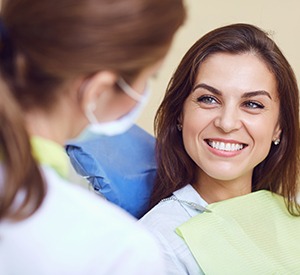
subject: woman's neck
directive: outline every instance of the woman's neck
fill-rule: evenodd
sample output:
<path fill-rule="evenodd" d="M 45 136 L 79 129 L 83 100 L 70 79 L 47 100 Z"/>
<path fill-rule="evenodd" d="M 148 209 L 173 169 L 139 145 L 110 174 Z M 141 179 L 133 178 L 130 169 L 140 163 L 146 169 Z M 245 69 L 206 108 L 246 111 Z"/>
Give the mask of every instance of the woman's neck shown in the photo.
<path fill-rule="evenodd" d="M 82 105 L 78 100 L 78 95 L 76 92 L 79 88 L 82 82 L 82 78 L 79 79 L 71 80 L 65 84 L 57 94 L 61 94 L 58 97 L 49 109 L 39 108 L 33 108 L 26 112 L 25 117 L 26 125 L 30 135 L 36 135 L 53 141 L 62 145 L 68 140 L 77 136 L 86 126 L 88 121 L 83 112 Z"/>
<path fill-rule="evenodd" d="M 201 174 L 198 178 L 197 182 L 193 186 L 201 196 L 207 203 L 212 203 L 220 201 L 247 194 L 251 192 L 251 183 L 252 175 L 248 175 L 234 180 L 229 180 L 227 181 L 214 179 L 205 174 Z"/>
<path fill-rule="evenodd" d="M 67 137 L 66 128 L 63 127 L 63 123 L 61 122 L 65 119 L 62 118 L 60 121 L 56 119 L 48 114 L 44 114 L 43 112 L 33 111 L 30 112 L 25 115 L 27 128 L 30 135 L 33 136 L 39 136 L 53 141 L 59 144 L 63 145 L 68 138 Z"/>

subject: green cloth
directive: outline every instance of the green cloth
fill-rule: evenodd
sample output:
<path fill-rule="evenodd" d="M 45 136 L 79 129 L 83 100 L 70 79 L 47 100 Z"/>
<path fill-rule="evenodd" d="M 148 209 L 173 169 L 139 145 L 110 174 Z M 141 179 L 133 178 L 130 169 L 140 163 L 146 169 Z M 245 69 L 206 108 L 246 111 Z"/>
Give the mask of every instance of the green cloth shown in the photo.
<path fill-rule="evenodd" d="M 300 274 L 300 217 L 291 216 L 286 208 L 283 197 L 272 193 L 268 191 L 259 191 L 242 196 L 208 205 L 206 208 L 212 211 L 211 213 L 205 212 L 194 217 L 176 229 L 176 232 L 184 239 L 202 270 L 207 274 L 211 274 L 215 275 L 222 274 L 285 274 Z"/>
<path fill-rule="evenodd" d="M 57 173 L 64 178 L 67 178 L 69 170 L 69 166 L 68 164 L 69 160 L 67 155 L 63 147 L 57 143 L 47 139 L 37 136 L 31 136 L 31 143 L 32 151 L 33 155 L 40 164 L 49 166 L 56 170 Z"/>

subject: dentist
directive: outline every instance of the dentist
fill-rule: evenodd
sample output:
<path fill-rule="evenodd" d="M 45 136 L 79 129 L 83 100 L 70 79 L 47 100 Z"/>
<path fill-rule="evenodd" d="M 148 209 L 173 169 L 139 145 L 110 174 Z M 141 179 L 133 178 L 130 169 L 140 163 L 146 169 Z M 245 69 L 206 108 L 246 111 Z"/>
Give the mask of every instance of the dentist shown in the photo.
<path fill-rule="evenodd" d="M 1 73 L 0 104 L 0 119 L 1 123 L 0 138 L 0 274 L 163 274 L 163 265 L 159 249 L 151 236 L 123 211 L 94 195 L 76 187 L 66 180 L 68 160 L 63 147 L 65 141 L 75 137 L 88 126 L 94 131 L 114 135 L 129 128 L 142 109 L 149 95 L 146 82 L 159 68 L 171 44 L 174 34 L 184 20 L 186 14 L 181 0 L 98 0 L 94 1 L 80 0 L 43 1 L 23 0 L 2 1 L 0 28 L 0 69 Z"/>

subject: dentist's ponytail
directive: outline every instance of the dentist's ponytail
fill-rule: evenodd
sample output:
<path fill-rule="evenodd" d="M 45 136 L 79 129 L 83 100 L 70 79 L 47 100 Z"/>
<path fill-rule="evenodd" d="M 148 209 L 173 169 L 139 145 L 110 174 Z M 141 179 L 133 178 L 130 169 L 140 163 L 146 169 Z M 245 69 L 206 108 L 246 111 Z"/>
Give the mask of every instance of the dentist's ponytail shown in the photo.
<path fill-rule="evenodd" d="M 0 83 L 0 170 L 0 221 L 6 218 L 17 220 L 23 219 L 31 215 L 38 209 L 42 202 L 45 194 L 45 187 L 38 167 L 31 153 L 31 148 L 29 138 L 23 120 L 20 108 L 3 83 Z"/>

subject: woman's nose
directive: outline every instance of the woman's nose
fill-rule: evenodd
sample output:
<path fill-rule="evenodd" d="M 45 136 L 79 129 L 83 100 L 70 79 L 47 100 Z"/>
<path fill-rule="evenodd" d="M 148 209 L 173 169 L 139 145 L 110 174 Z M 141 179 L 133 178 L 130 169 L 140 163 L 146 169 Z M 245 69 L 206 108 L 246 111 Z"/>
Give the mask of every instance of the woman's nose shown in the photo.
<path fill-rule="evenodd" d="M 232 107 L 229 106 L 225 108 L 222 108 L 215 119 L 214 124 L 215 126 L 219 128 L 226 133 L 240 129 L 242 125 L 241 118 L 239 112 L 239 111 Z"/>

